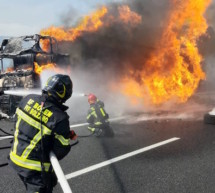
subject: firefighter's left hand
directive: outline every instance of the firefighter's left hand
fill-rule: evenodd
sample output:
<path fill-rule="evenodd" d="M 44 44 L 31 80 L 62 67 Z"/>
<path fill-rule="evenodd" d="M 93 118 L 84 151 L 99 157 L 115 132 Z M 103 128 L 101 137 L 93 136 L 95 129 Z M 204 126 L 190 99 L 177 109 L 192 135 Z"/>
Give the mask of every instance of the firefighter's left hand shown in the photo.
<path fill-rule="evenodd" d="M 70 130 L 70 139 L 72 140 L 76 140 L 77 138 L 77 136 L 74 130 Z"/>

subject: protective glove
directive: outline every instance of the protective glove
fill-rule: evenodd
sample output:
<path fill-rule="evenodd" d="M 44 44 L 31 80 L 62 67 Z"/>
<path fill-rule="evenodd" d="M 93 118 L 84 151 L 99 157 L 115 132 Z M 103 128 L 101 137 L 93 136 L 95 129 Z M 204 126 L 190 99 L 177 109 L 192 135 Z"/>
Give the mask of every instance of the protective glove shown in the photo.
<path fill-rule="evenodd" d="M 70 139 L 72 140 L 76 140 L 77 138 L 77 136 L 74 130 L 70 130 Z"/>

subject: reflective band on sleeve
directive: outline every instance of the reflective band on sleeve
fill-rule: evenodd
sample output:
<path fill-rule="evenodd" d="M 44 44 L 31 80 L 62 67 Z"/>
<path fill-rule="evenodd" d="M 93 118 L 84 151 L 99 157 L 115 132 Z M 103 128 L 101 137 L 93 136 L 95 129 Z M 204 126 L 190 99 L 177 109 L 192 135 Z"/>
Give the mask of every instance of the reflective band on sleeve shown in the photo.
<path fill-rule="evenodd" d="M 17 155 L 13 152 L 10 153 L 10 158 L 12 162 L 13 162 L 17 165 L 21 167 L 26 168 L 31 170 L 42 171 L 41 166 L 41 165 L 40 161 L 36 161 L 23 158 Z M 47 172 L 49 171 L 50 163 L 44 163 L 45 171 Z"/>
<path fill-rule="evenodd" d="M 100 107 L 100 112 L 101 112 L 103 117 L 105 117 L 105 114 L 103 109 L 101 108 Z"/>
<path fill-rule="evenodd" d="M 66 139 L 61 135 L 58 135 L 57 133 L 53 133 L 55 134 L 55 138 L 59 140 L 60 141 L 62 145 L 67 146 L 70 144 L 70 138 Z"/>

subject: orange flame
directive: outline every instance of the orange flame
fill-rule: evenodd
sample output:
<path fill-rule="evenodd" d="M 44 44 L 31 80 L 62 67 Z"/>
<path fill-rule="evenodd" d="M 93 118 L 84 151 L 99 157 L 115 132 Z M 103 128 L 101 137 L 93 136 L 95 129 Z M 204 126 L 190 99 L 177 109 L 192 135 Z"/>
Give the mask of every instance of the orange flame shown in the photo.
<path fill-rule="evenodd" d="M 41 30 L 40 34 L 42 35 L 46 35 L 51 36 L 55 38 L 59 41 L 73 41 L 77 38 L 81 36 L 84 32 L 94 32 L 101 28 L 103 25 L 107 26 L 114 22 L 122 22 L 126 24 L 130 24 L 134 26 L 140 23 L 142 19 L 138 14 L 130 10 L 130 8 L 126 5 L 122 6 L 118 7 L 119 16 L 115 18 L 111 15 L 107 16 L 107 19 L 103 21 L 104 17 L 107 15 L 108 11 L 107 7 L 102 7 L 102 8 L 96 11 L 89 16 L 85 16 L 78 26 L 74 28 L 72 28 L 66 29 L 62 27 L 56 27 L 52 26 L 47 29 L 45 29 Z M 45 50 L 47 50 L 48 46 L 48 42 L 42 41 L 44 51 Z"/>
<path fill-rule="evenodd" d="M 14 70 L 14 68 L 12 67 L 10 67 L 6 69 L 5 72 L 6 73 L 15 71 Z"/>
<path fill-rule="evenodd" d="M 35 73 L 39 75 L 44 71 L 46 70 L 50 70 L 54 71 L 58 73 L 66 74 L 70 74 L 71 70 L 69 66 L 65 69 L 63 69 L 59 67 L 54 63 L 49 63 L 40 65 L 36 62 L 34 62 Z"/>
<path fill-rule="evenodd" d="M 142 21 L 142 17 L 136 13 L 130 10 L 130 8 L 126 5 L 122 5 L 124 6 L 120 6 L 118 7 L 119 17 L 119 21 L 120 19 L 123 23 L 128 24 L 130 24 L 134 26 L 138 24 Z"/>
<path fill-rule="evenodd" d="M 53 26 L 47 29 L 41 30 L 40 34 L 43 35 L 47 35 L 55 37 L 58 41 L 63 41 L 61 40 L 68 41 L 74 41 L 77 37 L 81 36 L 83 32 L 93 32 L 103 25 L 102 19 L 107 12 L 107 8 L 105 7 L 103 7 L 97 11 L 90 16 L 88 16 L 84 17 L 80 24 L 75 28 L 71 28 L 67 29 L 67 30 L 62 27 L 55 27 Z"/>
<path fill-rule="evenodd" d="M 45 70 L 50 69 L 56 69 L 56 64 L 52 63 L 50 63 L 43 65 L 39 65 L 37 64 L 39 63 L 35 62 L 34 61 L 35 73 L 39 75 Z"/>
<path fill-rule="evenodd" d="M 158 49 L 153 53 L 145 64 L 146 68 L 138 73 L 141 78 L 141 84 L 126 76 L 122 81 L 123 86 L 122 89 L 123 93 L 130 96 L 135 96 L 139 98 L 146 98 L 150 95 L 151 101 L 155 104 L 160 104 L 170 100 L 174 100 L 177 102 L 186 102 L 190 96 L 194 93 L 198 86 L 200 81 L 205 78 L 205 74 L 201 68 L 202 56 L 199 54 L 197 46 L 197 41 L 200 36 L 206 32 L 207 26 L 206 20 L 204 19 L 203 15 L 211 0 L 185 0 L 179 1 L 173 0 L 172 5 L 173 9 L 170 14 L 166 27 L 160 40 L 157 45 Z M 137 72 L 130 72 L 130 75 L 134 74 Z"/>

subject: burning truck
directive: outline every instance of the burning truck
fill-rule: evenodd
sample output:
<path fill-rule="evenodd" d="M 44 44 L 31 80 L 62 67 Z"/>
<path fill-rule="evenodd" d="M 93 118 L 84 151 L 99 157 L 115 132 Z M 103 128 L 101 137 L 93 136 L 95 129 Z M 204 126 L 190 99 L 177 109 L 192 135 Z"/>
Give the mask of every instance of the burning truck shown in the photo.
<path fill-rule="evenodd" d="M 16 37 L 5 39 L 2 41 L 0 49 L 0 110 L 8 115 L 14 115 L 16 107 L 20 100 L 21 100 L 22 96 L 10 95 L 6 94 L 6 91 L 10 90 L 21 89 L 31 89 L 40 88 L 41 86 L 40 72 L 45 68 L 52 67 L 66 68 L 69 67 L 69 54 L 62 54 L 58 53 L 58 42 L 54 37 L 35 34 L 35 35 Z"/>

